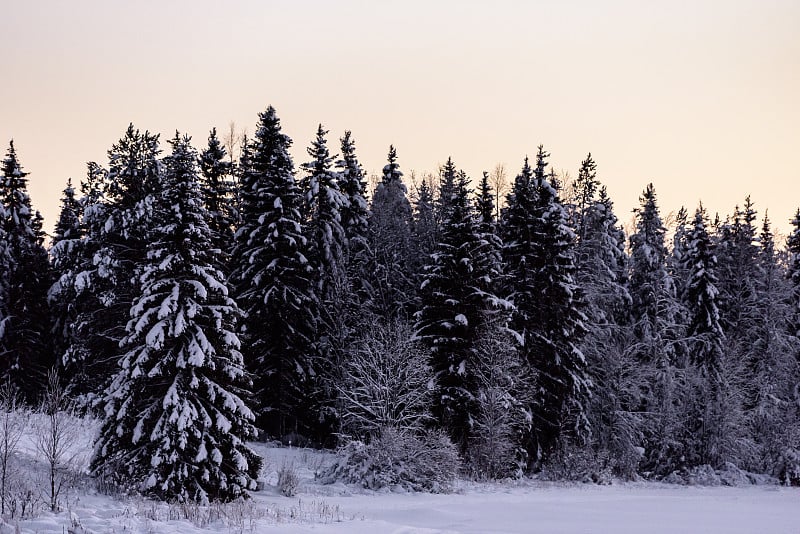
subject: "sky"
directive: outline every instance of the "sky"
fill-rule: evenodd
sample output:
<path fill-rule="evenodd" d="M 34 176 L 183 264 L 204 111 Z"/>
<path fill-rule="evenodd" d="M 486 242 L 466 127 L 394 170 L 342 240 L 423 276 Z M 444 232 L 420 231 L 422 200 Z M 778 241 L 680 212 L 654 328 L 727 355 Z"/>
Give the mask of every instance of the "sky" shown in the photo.
<path fill-rule="evenodd" d="M 106 152 L 130 123 L 170 139 L 176 130 L 192 135 L 196 147 L 203 148 L 211 126 L 225 131 L 231 123 L 252 133 L 259 112 L 273 105 L 292 140 L 296 166 L 308 159 L 305 151 L 321 122 L 330 132 L 331 147 L 346 129 L 352 130 L 361 162 L 369 172 L 379 172 L 391 143 L 405 174 L 434 172 L 449 156 L 476 181 L 501 162 L 512 179 L 527 155 L 534 157 L 539 144 L 546 146 L 554 169 L 576 175 L 581 161 L 591 152 L 621 220 L 627 223 L 647 182 L 654 182 L 663 216 L 685 205 L 692 213 L 700 199 L 711 213 L 728 214 L 750 194 L 761 217 L 766 209 L 779 230 L 788 231 L 788 221 L 800 205 L 800 173 L 796 160 L 800 143 L 800 4 L 795 0 L 549 1 L 389 0 L 245 0 L 225 2 L 205 0 L 83 0 L 0 1 L 0 145 L 4 153 L 11 138 L 26 171 L 34 207 L 42 211 L 49 231 L 56 220 L 60 194 L 68 177 L 83 179 L 87 161 L 106 163 Z"/>

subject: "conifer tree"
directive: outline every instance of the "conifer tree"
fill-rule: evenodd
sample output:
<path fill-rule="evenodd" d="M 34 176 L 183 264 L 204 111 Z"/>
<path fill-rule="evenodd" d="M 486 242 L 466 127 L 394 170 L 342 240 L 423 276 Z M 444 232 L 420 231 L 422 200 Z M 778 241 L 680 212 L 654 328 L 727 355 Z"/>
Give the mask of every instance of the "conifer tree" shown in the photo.
<path fill-rule="evenodd" d="M 217 137 L 216 127 L 209 134 L 207 148 L 201 152 L 199 159 L 200 169 L 202 173 L 202 189 L 206 208 L 208 212 L 208 224 L 212 234 L 212 245 L 227 254 L 232 246 L 234 226 L 237 221 L 237 214 L 235 192 L 235 185 L 233 181 L 233 165 L 231 161 L 226 159 L 227 153 L 225 148 Z"/>
<path fill-rule="evenodd" d="M 244 329 L 246 348 L 245 358 L 256 379 L 255 390 L 262 425 L 271 436 L 282 437 L 292 432 L 308 435 L 319 422 L 313 411 L 316 382 L 314 334 L 318 323 L 318 302 L 313 290 L 312 267 L 307 258 L 307 246 L 299 212 L 303 198 L 295 181 L 293 163 L 288 151 L 292 141 L 282 131 L 275 109 L 271 106 L 260 114 L 257 129 L 245 152 L 241 180 L 241 225 L 236 232 L 232 276 L 238 301 L 245 314 Z"/>
<path fill-rule="evenodd" d="M 46 297 L 46 291 L 52 281 L 47 254 L 43 246 L 44 235 L 41 229 L 41 217 L 33 211 L 27 189 L 27 173 L 23 171 L 12 140 L 0 170 L 0 203 L 2 207 L 0 223 L 1 233 L 0 254 L 5 255 L 4 283 L 0 315 L 0 377 L 11 382 L 19 389 L 27 401 L 34 402 L 45 382 L 45 371 L 54 364 L 54 360 L 48 334 L 49 320 Z"/>
<path fill-rule="evenodd" d="M 407 195 L 407 190 L 402 181 L 403 174 L 397 162 L 397 153 L 394 147 L 390 145 L 387 164 L 383 168 L 382 178 L 373 195 L 369 228 L 369 257 L 364 267 L 362 283 L 364 298 L 371 312 L 386 318 L 407 316 L 415 297 L 415 278 L 411 270 L 412 260 L 412 210 Z"/>
<path fill-rule="evenodd" d="M 705 210 L 701 204 L 695 214 L 693 225 L 686 237 L 688 247 L 683 263 L 688 275 L 685 294 L 690 320 L 687 333 L 692 341 L 691 355 L 693 362 L 698 365 L 715 380 L 719 380 L 723 347 L 724 334 L 720 325 L 720 316 L 717 302 L 718 296 L 716 269 L 717 261 L 712 241 L 706 227 L 708 223 Z"/>
<path fill-rule="evenodd" d="M 510 304 L 494 295 L 494 285 L 499 275 L 497 257 L 487 250 L 491 245 L 483 239 L 469 196 L 468 179 L 463 173 L 459 173 L 448 198 L 440 201 L 443 216 L 441 237 L 427 267 L 421 289 L 421 309 L 416 315 L 417 337 L 429 348 L 436 384 L 433 413 L 464 451 L 467 445 L 477 411 L 478 371 L 481 365 L 476 348 L 479 334 L 485 331 L 491 315 L 510 309 Z"/>
<path fill-rule="evenodd" d="M 424 175 L 417 188 L 414 208 L 412 233 L 414 241 L 414 248 L 415 264 L 422 266 L 427 263 L 428 257 L 435 249 L 439 236 L 439 223 L 437 219 L 435 202 L 429 180 Z"/>
<path fill-rule="evenodd" d="M 646 457 L 642 465 L 659 473 L 669 473 L 678 467 L 683 452 L 676 437 L 683 431 L 681 425 L 683 409 L 680 405 L 681 393 L 676 378 L 676 347 L 682 336 L 681 327 L 676 321 L 679 305 L 672 280 L 666 268 L 666 248 L 664 244 L 665 229 L 660 216 L 655 190 L 652 184 L 648 184 L 640 199 L 640 206 L 636 211 L 636 232 L 630 236 L 631 257 L 628 288 L 632 299 L 631 315 L 632 335 L 630 350 L 647 372 L 643 385 L 644 395 L 639 410 L 651 414 L 645 429 Z"/>
<path fill-rule="evenodd" d="M 106 392 L 105 417 L 92 462 L 92 471 L 165 500 L 208 502 L 214 500 L 228 501 L 244 495 L 246 489 L 254 489 L 261 460 L 244 442 L 255 435 L 254 416 L 241 397 L 248 382 L 234 327 L 240 311 L 229 295 L 222 272 L 218 268 L 222 256 L 212 245 L 212 234 L 207 224 L 197 170 L 197 155 L 186 136 L 175 135 L 171 156 L 166 159 L 165 189 L 155 201 L 154 209 L 159 225 L 153 229 L 141 277 L 142 288 L 131 309 L 121 367 Z"/>
<path fill-rule="evenodd" d="M 302 169 L 307 173 L 301 183 L 305 196 L 304 203 L 306 215 L 305 227 L 308 244 L 308 257 L 314 270 L 318 273 L 317 294 L 324 302 L 345 290 L 346 278 L 345 254 L 347 239 L 341 223 L 341 211 L 348 203 L 347 197 L 340 191 L 338 174 L 332 169 L 333 158 L 327 147 L 326 132 L 320 123 L 315 140 L 307 151 L 312 160 L 302 165 Z"/>
<path fill-rule="evenodd" d="M 572 185 L 572 195 L 574 203 L 573 226 L 576 231 L 577 239 L 582 242 L 585 239 L 587 230 L 587 218 L 589 210 L 593 207 L 600 185 L 596 177 L 597 173 L 597 166 L 589 152 L 587 157 L 581 164 L 577 178 Z"/>
<path fill-rule="evenodd" d="M 340 140 L 341 146 L 341 159 L 336 161 L 336 168 L 338 172 L 339 184 L 339 190 L 345 195 L 347 202 L 341 207 L 341 225 L 345 232 L 351 254 L 355 254 L 357 249 L 363 248 L 367 233 L 369 214 L 368 204 L 365 198 L 366 188 L 365 173 L 357 158 L 355 151 L 355 144 L 350 131 L 346 131 L 344 135 Z"/>
<path fill-rule="evenodd" d="M 76 343 L 75 332 L 78 310 L 76 305 L 77 295 L 71 282 L 76 270 L 82 265 L 83 225 L 81 221 L 83 217 L 83 209 L 75 194 L 70 178 L 63 192 L 60 211 L 53 238 L 53 242 L 50 252 L 52 265 L 56 281 L 48 293 L 48 300 L 53 324 L 52 329 L 56 357 L 59 365 L 62 369 L 61 378 L 68 382 L 68 373 L 63 372 L 63 356 L 73 343 Z"/>
<path fill-rule="evenodd" d="M 130 124 L 123 137 L 108 150 L 109 165 L 107 170 L 95 163 L 90 163 L 82 199 L 86 237 L 82 245 L 82 261 L 72 280 L 80 303 L 76 325 L 77 331 L 76 342 L 65 357 L 77 366 L 76 375 L 86 381 L 79 388 L 87 403 L 92 407 L 116 371 L 120 354 L 119 342 L 126 336 L 125 330 L 132 301 L 138 294 L 140 269 L 146 258 L 146 251 L 155 222 L 152 217 L 152 205 L 162 186 L 162 168 L 160 160 L 159 136 L 147 131 L 143 133 Z"/>
<path fill-rule="evenodd" d="M 787 277 L 790 283 L 790 301 L 791 305 L 790 316 L 790 334 L 800 338 L 800 210 L 799 208 L 791 221 L 792 230 L 787 240 L 788 266 Z"/>
<path fill-rule="evenodd" d="M 588 406 L 592 385 L 585 358 L 579 347 L 586 330 L 583 295 L 575 282 L 575 237 L 568 225 L 567 213 L 546 173 L 548 153 L 539 145 L 534 176 L 533 240 L 534 246 L 530 265 L 538 300 L 532 305 L 526 326 L 525 350 L 529 363 L 537 373 L 534 400 L 534 429 L 535 459 L 542 461 L 554 452 L 562 439 L 581 439 L 588 435 Z"/>

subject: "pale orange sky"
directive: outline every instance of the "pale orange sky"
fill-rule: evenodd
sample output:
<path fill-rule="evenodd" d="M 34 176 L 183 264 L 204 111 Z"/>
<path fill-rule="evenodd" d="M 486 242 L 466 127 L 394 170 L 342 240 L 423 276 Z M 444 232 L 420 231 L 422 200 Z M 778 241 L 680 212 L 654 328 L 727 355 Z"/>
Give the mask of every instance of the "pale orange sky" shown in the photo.
<path fill-rule="evenodd" d="M 30 174 L 30 192 L 50 231 L 56 218 L 60 192 L 67 178 L 83 179 L 86 161 L 106 162 L 106 150 L 121 136 L 129 122 L 169 138 L 176 129 L 190 133 L 201 149 L 212 125 L 224 130 L 231 120 L 252 132 L 258 112 L 275 105 L 286 133 L 294 139 L 295 164 L 300 163 L 320 121 L 331 131 L 331 140 L 352 129 L 362 163 L 369 172 L 381 169 L 389 143 L 395 144 L 404 173 L 432 171 L 449 156 L 475 179 L 501 161 L 513 176 L 540 142 L 550 151 L 555 169 L 575 172 L 589 150 L 624 222 L 649 180 L 655 184 L 663 214 L 686 204 L 692 212 L 701 198 L 710 212 L 728 213 L 750 193 L 762 217 L 764 208 L 782 231 L 800 203 L 800 173 L 796 159 L 800 143 L 800 4 L 797 0 L 723 1 L 402 1 L 116 1 L 112 0 L 30 1 L 0 0 L 0 139 L 3 155 L 12 136 L 24 167 Z"/>

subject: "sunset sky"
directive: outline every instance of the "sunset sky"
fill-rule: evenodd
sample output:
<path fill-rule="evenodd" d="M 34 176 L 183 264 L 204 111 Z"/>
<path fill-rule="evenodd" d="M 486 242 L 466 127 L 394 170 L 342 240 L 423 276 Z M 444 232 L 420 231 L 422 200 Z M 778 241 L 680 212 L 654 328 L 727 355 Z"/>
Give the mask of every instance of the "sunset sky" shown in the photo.
<path fill-rule="evenodd" d="M 30 173 L 30 193 L 51 231 L 66 178 L 83 179 L 86 161 L 106 162 L 106 150 L 122 135 L 129 122 L 169 138 L 177 128 L 194 136 L 195 147 L 202 148 L 212 125 L 224 130 L 231 121 L 251 132 L 258 112 L 273 104 L 294 144 L 295 164 L 306 161 L 305 150 L 321 121 L 335 141 L 346 128 L 353 131 L 360 158 L 368 171 L 379 171 L 390 143 L 396 145 L 404 173 L 434 171 L 449 156 L 475 179 L 501 162 L 513 176 L 541 142 L 551 152 L 554 168 L 576 174 L 581 160 L 591 151 L 621 219 L 627 222 L 645 184 L 654 182 L 663 214 L 685 205 L 693 211 L 701 198 L 711 213 L 728 213 L 750 193 L 762 217 L 765 209 L 783 232 L 800 201 L 800 2 L 795 0 L 643 1 L 284 1 L 23 1 L 0 0 L 0 141 L 3 153 L 12 137 L 24 168 Z"/>

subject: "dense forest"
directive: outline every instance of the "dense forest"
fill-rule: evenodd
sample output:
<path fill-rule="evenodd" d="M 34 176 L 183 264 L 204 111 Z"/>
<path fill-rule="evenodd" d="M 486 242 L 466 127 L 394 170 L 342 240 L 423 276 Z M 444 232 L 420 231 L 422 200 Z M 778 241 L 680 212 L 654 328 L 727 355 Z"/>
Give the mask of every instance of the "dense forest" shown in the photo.
<path fill-rule="evenodd" d="M 773 475 L 785 483 L 800 482 L 800 209 L 787 242 L 777 242 L 768 216 L 759 217 L 749 197 L 727 217 L 710 217 L 701 204 L 692 213 L 682 208 L 667 231 L 652 183 L 644 188 L 629 235 L 624 232 L 590 154 L 570 181 L 552 171 L 542 145 L 500 196 L 488 172 L 473 182 L 450 158 L 434 177 L 405 182 L 394 146 L 373 188 L 358 159 L 354 137 L 346 131 L 334 150 L 322 125 L 307 148 L 307 160 L 296 167 L 274 108 L 260 112 L 256 130 L 235 158 L 213 129 L 201 151 L 179 132 L 163 147 L 159 136 L 130 127 L 108 151 L 107 163 L 91 163 L 78 188 L 67 182 L 55 231 L 49 241 L 27 193 L 27 177 L 12 142 L 3 160 L 0 181 L 0 374 L 31 405 L 39 402 L 54 368 L 65 391 L 80 410 L 103 419 L 92 462 L 93 474 L 159 498 L 202 501 L 233 499 L 254 488 L 261 461 L 246 442 L 262 438 L 329 448 L 406 446 L 439 462 L 456 455 L 463 474 L 482 479 L 544 474 L 554 478 L 603 477 L 670 479 L 700 469 L 734 468 Z"/>

